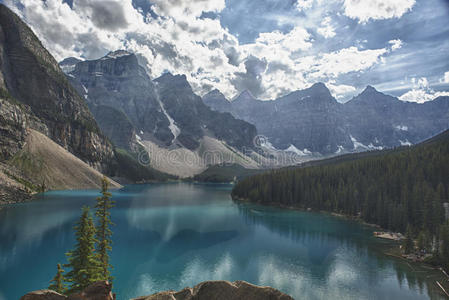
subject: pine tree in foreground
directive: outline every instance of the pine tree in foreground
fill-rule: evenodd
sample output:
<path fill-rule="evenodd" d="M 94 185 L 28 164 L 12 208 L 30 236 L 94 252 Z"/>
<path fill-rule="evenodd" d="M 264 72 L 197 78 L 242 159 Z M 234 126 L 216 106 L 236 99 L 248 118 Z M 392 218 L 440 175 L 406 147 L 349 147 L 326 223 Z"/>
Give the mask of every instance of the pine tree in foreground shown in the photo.
<path fill-rule="evenodd" d="M 83 207 L 82 215 L 79 221 L 74 228 L 76 232 L 75 234 L 77 242 L 75 249 L 66 253 L 69 263 L 63 266 L 67 267 L 71 269 L 66 276 L 66 281 L 70 283 L 70 287 L 68 290 L 68 294 L 79 292 L 86 288 L 91 284 L 101 279 L 100 268 L 100 264 L 95 249 L 95 244 L 97 241 L 95 238 L 95 228 L 89 207 Z"/>
<path fill-rule="evenodd" d="M 109 263 L 109 253 L 112 248 L 111 246 L 112 242 L 111 238 L 112 234 L 110 228 L 113 224 L 111 220 L 111 215 L 110 210 L 114 205 L 114 201 L 111 200 L 111 194 L 108 190 L 109 186 L 109 182 L 107 178 L 103 176 L 102 183 L 102 188 L 101 192 L 102 196 L 97 198 L 96 210 L 95 215 L 97 218 L 96 237 L 97 241 L 97 251 L 98 257 L 101 267 L 101 279 L 111 281 L 112 279 L 110 272 L 112 267 Z"/>
<path fill-rule="evenodd" d="M 57 273 L 53 279 L 51 280 L 50 285 L 48 288 L 49 289 L 57 292 L 64 295 L 67 289 L 65 283 L 64 284 L 65 279 L 63 273 L 66 272 L 62 269 L 61 264 L 58 263 L 57 266 Z"/>

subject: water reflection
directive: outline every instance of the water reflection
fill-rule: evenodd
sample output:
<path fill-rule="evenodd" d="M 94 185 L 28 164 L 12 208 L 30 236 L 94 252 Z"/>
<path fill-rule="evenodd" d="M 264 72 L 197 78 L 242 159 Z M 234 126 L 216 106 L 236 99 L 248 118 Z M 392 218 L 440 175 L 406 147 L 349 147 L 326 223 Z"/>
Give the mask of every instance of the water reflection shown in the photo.
<path fill-rule="evenodd" d="M 411 269 L 408 264 L 387 257 L 380 252 L 382 244 L 372 237 L 372 229 L 353 222 L 319 214 L 282 210 L 254 205 L 233 203 L 229 197 L 230 186 L 182 184 L 166 184 L 136 185 L 112 192 L 116 205 L 112 212 L 114 223 L 114 248 L 111 257 L 114 266 L 115 288 L 119 299 L 127 299 L 167 289 L 177 290 L 207 280 L 244 280 L 261 285 L 271 285 L 300 299 L 440 299 L 438 292 L 433 286 L 435 282 L 434 274 Z M 26 291 L 46 287 L 49 279 L 53 276 L 56 263 L 65 261 L 64 253 L 73 246 L 72 226 L 79 216 L 81 206 L 94 203 L 98 191 L 50 192 L 38 201 L 0 210 L 0 298 L 16 299 Z"/>

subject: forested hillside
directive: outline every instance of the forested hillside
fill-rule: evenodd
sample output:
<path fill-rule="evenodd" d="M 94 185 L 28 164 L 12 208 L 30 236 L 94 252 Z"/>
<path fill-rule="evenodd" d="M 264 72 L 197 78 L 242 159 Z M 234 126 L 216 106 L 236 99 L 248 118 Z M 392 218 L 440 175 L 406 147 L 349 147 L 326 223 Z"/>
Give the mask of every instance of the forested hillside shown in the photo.
<path fill-rule="evenodd" d="M 428 236 L 437 236 L 443 233 L 448 234 L 445 225 L 445 213 L 443 202 L 449 202 L 449 130 L 422 144 L 408 148 L 401 148 L 396 151 L 380 152 L 376 155 L 322 165 L 291 169 L 276 170 L 244 179 L 236 185 L 232 193 L 233 197 L 263 204 L 274 204 L 328 211 L 361 217 L 365 221 L 396 231 L 405 232 L 408 227 L 414 236 L 424 232 Z"/>

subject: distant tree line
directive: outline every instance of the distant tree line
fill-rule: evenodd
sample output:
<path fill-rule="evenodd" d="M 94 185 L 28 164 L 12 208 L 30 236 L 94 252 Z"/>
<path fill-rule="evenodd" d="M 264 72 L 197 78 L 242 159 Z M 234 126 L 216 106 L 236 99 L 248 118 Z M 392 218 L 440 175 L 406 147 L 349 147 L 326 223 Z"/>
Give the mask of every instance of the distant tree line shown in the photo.
<path fill-rule="evenodd" d="M 369 223 L 377 224 L 386 229 L 405 233 L 412 242 L 408 247 L 415 247 L 413 240 L 418 239 L 418 246 L 427 251 L 433 251 L 436 258 L 449 270 L 449 226 L 446 220 L 443 203 L 449 201 L 449 130 L 429 142 L 406 149 L 400 149 L 358 159 L 302 168 L 291 168 L 276 170 L 244 179 L 235 186 L 232 192 L 233 197 L 263 204 L 288 206 L 333 212 L 359 217 Z"/>
<path fill-rule="evenodd" d="M 113 224 L 111 220 L 110 209 L 115 205 L 111 199 L 111 195 L 108 191 L 109 183 L 106 177 L 103 177 L 102 184 L 101 197 L 98 197 L 95 207 L 96 225 L 90 212 L 90 208 L 86 206 L 82 208 L 82 214 L 80 219 L 74 227 L 76 239 L 76 244 L 73 250 L 66 253 L 68 263 L 63 266 L 70 270 L 66 273 L 60 264 L 57 265 L 57 272 L 50 284 L 48 288 L 62 294 L 71 294 L 80 292 L 93 283 L 102 280 L 112 280 L 111 271 L 112 267 L 109 262 L 109 253 L 111 250 L 112 238 L 112 232 L 109 227 Z"/>

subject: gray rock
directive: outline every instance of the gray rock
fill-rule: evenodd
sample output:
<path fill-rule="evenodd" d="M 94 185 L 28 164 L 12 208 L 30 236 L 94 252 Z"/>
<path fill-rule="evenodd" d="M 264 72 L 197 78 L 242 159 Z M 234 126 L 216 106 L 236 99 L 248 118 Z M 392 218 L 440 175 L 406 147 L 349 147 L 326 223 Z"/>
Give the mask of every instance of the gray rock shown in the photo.
<path fill-rule="evenodd" d="M 107 281 L 101 281 L 94 283 L 88 287 L 80 293 L 74 294 L 68 296 L 62 295 L 54 291 L 50 290 L 42 290 L 31 292 L 21 297 L 20 300 L 115 300 L 115 296 L 112 292 L 112 284 Z"/>
<path fill-rule="evenodd" d="M 307 89 L 293 92 L 273 101 L 261 101 L 253 97 L 249 92 L 245 91 L 232 102 L 228 101 L 220 92 L 214 91 L 204 96 L 203 101 L 213 109 L 219 111 L 229 112 L 235 116 L 255 125 L 259 133 L 268 137 L 270 142 L 279 149 L 285 149 L 291 145 L 301 150 L 305 149 L 323 154 L 334 154 L 342 151 L 349 152 L 395 147 L 407 144 L 416 144 L 449 128 L 449 97 L 442 97 L 423 104 L 404 102 L 394 97 L 383 94 L 369 86 L 361 94 L 344 104 L 337 102 L 323 83 L 318 83 Z"/>
<path fill-rule="evenodd" d="M 38 118 L 47 128 L 46 134 L 53 140 L 83 160 L 96 167 L 105 170 L 113 157 L 113 148 L 101 133 L 85 102 L 77 93 L 69 83 L 60 69 L 57 62 L 43 46 L 31 30 L 20 18 L 4 5 L 0 3 L 0 88 L 6 91 L 17 101 L 31 110 L 34 116 Z"/>
<path fill-rule="evenodd" d="M 158 293 L 153 295 L 134 299 L 135 300 L 293 300 L 293 298 L 271 287 L 261 287 L 242 281 L 231 282 L 227 281 L 205 281 L 192 288 L 186 288 L 178 292 L 170 291 Z"/>
<path fill-rule="evenodd" d="M 174 145 L 194 149 L 198 148 L 200 139 L 206 135 L 211 135 L 226 142 L 230 145 L 239 148 L 252 147 L 252 141 L 256 133 L 255 127 L 241 120 L 236 119 L 228 113 L 220 113 L 212 110 L 202 102 L 201 98 L 194 93 L 185 76 L 175 75 L 167 73 L 152 81 L 143 67 L 139 65 L 138 57 L 131 53 L 120 50 L 110 53 L 101 59 L 89 61 L 77 61 L 73 59 L 67 59 L 60 63 L 62 67 L 75 63 L 74 69 L 68 72 L 67 77 L 79 93 L 83 94 L 103 132 L 118 146 L 131 150 L 136 133 L 143 138 L 152 140 L 161 145 L 167 147 Z M 128 119 L 134 130 L 130 130 L 129 126 L 125 124 L 126 130 L 118 131 L 111 117 L 108 121 L 102 116 L 105 106 L 118 111 L 114 115 L 124 114 L 119 119 L 121 123 L 126 124 L 124 116 Z"/>

